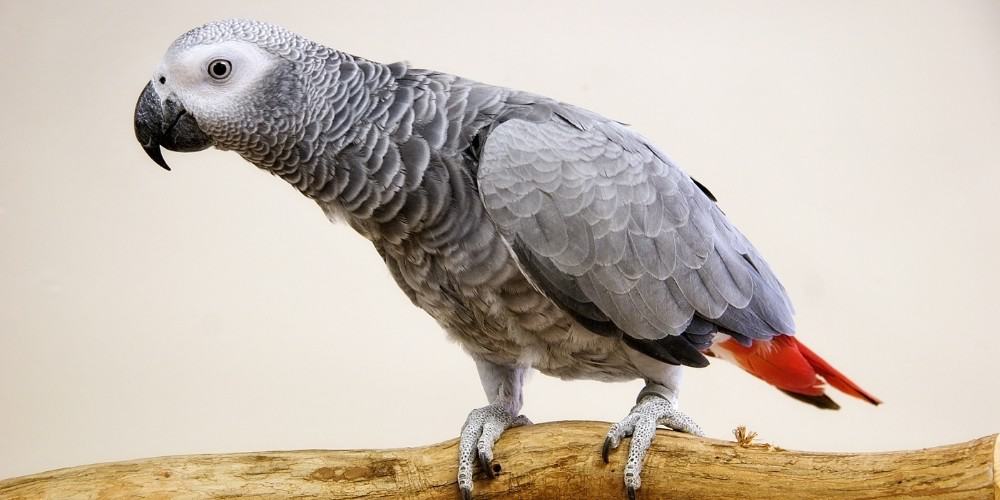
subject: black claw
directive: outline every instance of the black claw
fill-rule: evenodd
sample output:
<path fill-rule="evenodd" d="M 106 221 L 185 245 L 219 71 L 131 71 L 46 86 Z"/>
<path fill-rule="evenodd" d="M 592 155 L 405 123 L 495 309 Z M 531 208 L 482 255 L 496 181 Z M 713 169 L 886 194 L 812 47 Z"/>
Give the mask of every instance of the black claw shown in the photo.
<path fill-rule="evenodd" d="M 611 448 L 611 444 L 612 442 L 610 437 L 605 439 L 602 449 L 602 458 L 605 464 L 609 463 L 609 455 Z"/>
<path fill-rule="evenodd" d="M 462 500 L 472 500 L 472 494 L 471 489 L 460 488 Z"/>
<path fill-rule="evenodd" d="M 627 487 L 627 491 L 628 499 L 631 500 L 636 500 L 636 491 L 634 487 L 629 486 Z"/>
<path fill-rule="evenodd" d="M 491 461 L 486 458 L 482 453 L 477 453 L 481 468 L 485 473 L 488 478 L 493 479 L 496 477 L 492 467 Z"/>

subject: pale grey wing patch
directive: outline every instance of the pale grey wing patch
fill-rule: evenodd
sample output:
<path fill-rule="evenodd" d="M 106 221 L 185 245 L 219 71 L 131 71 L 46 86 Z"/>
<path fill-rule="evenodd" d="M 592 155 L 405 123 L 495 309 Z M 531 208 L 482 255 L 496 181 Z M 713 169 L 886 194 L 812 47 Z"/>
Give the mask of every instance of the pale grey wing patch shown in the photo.
<path fill-rule="evenodd" d="M 683 331 L 695 313 L 694 305 L 685 298 L 676 281 L 672 279 L 664 280 L 658 280 L 651 276 L 644 276 L 639 282 L 639 292 L 648 310 L 652 313 L 656 323 L 664 325 L 671 331 Z"/>
<path fill-rule="evenodd" d="M 638 254 L 633 244 L 633 238 L 628 234 L 626 234 L 626 253 L 633 258 L 629 258 L 621 259 L 616 265 L 617 271 L 628 280 L 634 282 L 641 278 L 645 271 L 637 258 L 634 257 Z"/>
<path fill-rule="evenodd" d="M 569 247 L 568 225 L 563 216 L 555 207 L 547 193 L 539 190 L 528 194 L 524 198 L 531 214 L 523 214 L 513 211 L 515 215 L 520 216 L 516 232 L 528 245 L 533 251 L 544 257 L 552 258 L 561 255 Z"/>
<path fill-rule="evenodd" d="M 728 245 L 720 244 L 714 246 L 700 268 L 685 273 L 685 279 L 698 283 L 687 287 L 692 289 L 702 287 L 714 296 L 723 300 L 713 300 L 713 304 L 724 303 L 736 308 L 745 308 L 749 303 L 754 290 L 753 280 L 750 274 L 750 269 L 737 253 L 731 250 Z M 718 317 L 724 311 L 718 311 L 718 314 L 706 314 L 710 318 Z"/>
<path fill-rule="evenodd" d="M 660 282 L 672 276 L 676 265 L 676 244 L 675 240 L 676 234 L 673 230 L 652 236 L 648 235 L 646 237 L 631 235 L 629 239 L 638 261 L 646 273 Z"/>
<path fill-rule="evenodd" d="M 721 212 L 717 211 L 713 216 L 717 227 L 720 228 L 722 236 L 730 243 L 729 247 L 749 265 L 748 271 L 752 278 L 754 289 L 750 304 L 742 309 L 727 311 L 724 318 L 719 318 L 719 324 L 731 330 L 742 333 L 744 329 L 756 330 L 757 335 L 752 335 L 748 330 L 747 335 L 760 336 L 767 331 L 773 331 L 791 334 L 796 330 L 793 317 L 794 308 L 784 288 L 767 263 L 752 244 L 739 232 Z M 735 258 L 728 258 L 726 262 L 733 262 Z M 732 328 L 729 324 L 742 326 Z"/>
<path fill-rule="evenodd" d="M 478 168 L 479 186 L 485 207 L 510 244 L 528 253 L 538 269 L 526 269 L 526 273 L 540 273 L 554 292 L 579 304 L 590 303 L 628 335 L 642 340 L 684 334 L 698 314 L 727 329 L 756 338 L 768 338 L 792 323 L 786 297 L 770 270 L 755 263 L 762 260 L 695 183 L 637 135 L 615 123 L 577 114 L 572 121 L 552 119 L 535 122 L 519 119 L 508 120 L 495 127 L 486 138 Z"/>

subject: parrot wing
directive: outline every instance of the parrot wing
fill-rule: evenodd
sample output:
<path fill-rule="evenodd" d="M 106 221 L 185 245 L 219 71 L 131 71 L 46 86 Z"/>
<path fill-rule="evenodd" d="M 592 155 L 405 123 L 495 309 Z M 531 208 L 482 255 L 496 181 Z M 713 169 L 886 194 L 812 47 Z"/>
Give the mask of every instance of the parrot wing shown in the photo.
<path fill-rule="evenodd" d="M 590 330 L 603 335 L 621 335 L 631 347 L 668 363 L 701 366 L 708 364 L 701 352 L 710 346 L 715 333 L 722 330 L 742 342 L 793 333 L 792 307 L 782 286 L 750 242 L 732 226 L 714 202 L 711 193 L 670 162 L 657 148 L 622 124 L 565 104 L 537 102 L 526 105 L 506 119 L 502 116 L 481 134 L 477 183 L 486 208 L 524 272 L 536 287 Z"/>

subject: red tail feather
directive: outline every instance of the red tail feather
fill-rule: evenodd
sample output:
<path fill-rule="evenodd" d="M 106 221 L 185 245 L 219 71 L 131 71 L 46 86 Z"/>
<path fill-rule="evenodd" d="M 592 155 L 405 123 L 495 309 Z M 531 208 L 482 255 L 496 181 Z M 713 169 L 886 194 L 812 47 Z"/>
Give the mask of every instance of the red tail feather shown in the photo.
<path fill-rule="evenodd" d="M 802 400 L 818 406 L 835 408 L 836 404 L 825 396 L 823 383 L 820 377 L 832 386 L 847 394 L 877 405 L 882 402 L 861 388 L 804 345 L 797 341 L 794 336 L 775 336 L 771 341 L 754 341 L 751 347 L 746 347 L 731 339 L 715 344 L 712 348 L 713 353 L 721 357 L 729 359 L 751 374 Z"/>
<path fill-rule="evenodd" d="M 794 339 L 794 337 L 788 337 L 795 341 L 801 354 L 810 364 L 819 376 L 823 377 L 830 385 L 847 394 L 869 402 L 875 405 L 882 404 L 880 400 L 860 387 L 803 344 Z"/>

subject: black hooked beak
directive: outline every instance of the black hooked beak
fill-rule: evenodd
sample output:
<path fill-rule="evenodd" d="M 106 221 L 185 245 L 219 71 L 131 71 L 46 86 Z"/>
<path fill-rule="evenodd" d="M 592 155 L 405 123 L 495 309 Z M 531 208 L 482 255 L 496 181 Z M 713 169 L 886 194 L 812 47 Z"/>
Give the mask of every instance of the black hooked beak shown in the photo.
<path fill-rule="evenodd" d="M 160 147 L 179 152 L 191 152 L 203 150 L 213 145 L 213 141 L 199 127 L 195 119 L 184 108 L 181 104 L 170 96 L 162 102 L 151 81 L 143 90 L 136 105 L 134 123 L 136 137 L 149 157 L 166 170 L 170 170 L 162 155 Z"/>

